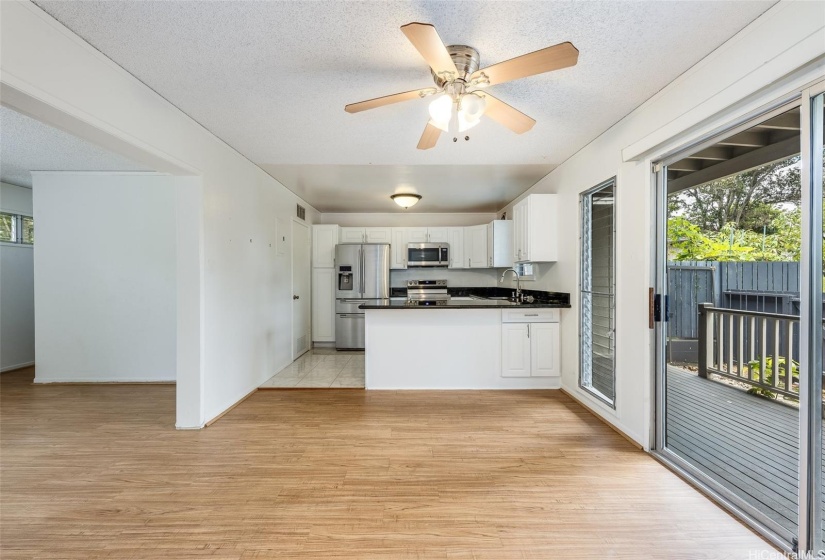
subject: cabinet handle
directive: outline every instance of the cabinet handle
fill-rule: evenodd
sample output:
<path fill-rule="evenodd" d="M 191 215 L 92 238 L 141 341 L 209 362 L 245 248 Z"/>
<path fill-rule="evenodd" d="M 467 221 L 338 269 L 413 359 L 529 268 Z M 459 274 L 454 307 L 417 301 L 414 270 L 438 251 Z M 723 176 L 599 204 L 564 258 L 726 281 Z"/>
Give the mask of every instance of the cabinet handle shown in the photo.
<path fill-rule="evenodd" d="M 527 332 L 528 340 L 530 337 L 530 325 L 528 322 L 527 327 Z"/>
<path fill-rule="evenodd" d="M 468 258 L 468 268 L 471 267 L 471 258 Z"/>

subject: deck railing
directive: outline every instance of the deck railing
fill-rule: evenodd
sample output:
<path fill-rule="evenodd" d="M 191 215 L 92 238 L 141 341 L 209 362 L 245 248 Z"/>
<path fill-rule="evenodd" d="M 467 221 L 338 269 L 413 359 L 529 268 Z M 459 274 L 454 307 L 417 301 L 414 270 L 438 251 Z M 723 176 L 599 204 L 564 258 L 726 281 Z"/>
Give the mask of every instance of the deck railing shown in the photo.
<path fill-rule="evenodd" d="M 798 399 L 798 369 L 792 358 L 799 334 L 799 316 L 719 308 L 708 303 L 698 304 L 699 325 L 699 365 L 699 376 L 706 378 L 711 373 L 730 378 L 756 388 L 793 399 Z"/>

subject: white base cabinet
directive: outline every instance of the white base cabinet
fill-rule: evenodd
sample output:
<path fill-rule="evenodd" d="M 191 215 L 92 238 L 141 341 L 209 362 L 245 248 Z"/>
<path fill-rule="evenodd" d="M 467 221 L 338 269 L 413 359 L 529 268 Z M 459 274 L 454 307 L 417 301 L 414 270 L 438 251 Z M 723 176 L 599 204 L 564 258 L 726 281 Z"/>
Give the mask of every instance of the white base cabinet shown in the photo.
<path fill-rule="evenodd" d="M 545 342 L 532 342 L 536 336 L 533 323 L 517 323 L 511 331 L 502 331 L 502 317 L 515 309 L 445 308 L 432 307 L 425 310 L 404 308 L 365 310 L 366 341 L 365 382 L 367 389 L 397 390 L 512 389 L 560 389 L 561 375 L 545 375 L 541 373 L 550 357 L 559 356 L 543 352 Z M 510 376 L 502 375 L 502 362 L 508 363 L 519 374 Z M 512 332 L 513 345 L 502 344 L 502 332 Z M 427 348 L 428 352 L 410 352 L 410 341 L 414 341 L 418 347 Z M 533 312 L 558 311 L 558 309 L 532 309 Z M 445 345 L 444 341 L 459 341 L 456 343 Z M 542 338 L 547 334 L 543 332 L 537 335 Z"/>
<path fill-rule="evenodd" d="M 502 371 L 501 373 L 503 377 L 531 377 L 530 340 L 528 333 L 529 324 L 509 323 L 502 323 Z"/>
<path fill-rule="evenodd" d="M 521 309 L 519 310 L 503 310 L 501 330 L 502 361 L 501 373 L 502 377 L 560 377 L 560 335 L 558 310 L 539 310 Z"/>
<path fill-rule="evenodd" d="M 560 334 L 560 323 L 528 323 L 530 343 L 531 369 L 530 373 L 531 377 L 547 377 L 560 375 L 560 354 L 559 350 Z"/>

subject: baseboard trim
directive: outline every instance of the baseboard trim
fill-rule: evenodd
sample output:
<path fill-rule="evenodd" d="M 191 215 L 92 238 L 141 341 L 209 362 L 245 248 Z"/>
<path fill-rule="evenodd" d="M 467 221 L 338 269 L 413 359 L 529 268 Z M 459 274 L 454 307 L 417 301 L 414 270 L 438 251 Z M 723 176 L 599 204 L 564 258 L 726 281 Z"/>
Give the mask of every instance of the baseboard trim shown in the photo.
<path fill-rule="evenodd" d="M 562 387 L 560 391 L 572 399 L 602 422 L 624 438 L 635 447 L 640 450 L 644 451 L 644 447 L 621 429 L 612 423 L 608 421 L 592 407 L 587 403 L 579 398 L 568 390 Z"/>
<path fill-rule="evenodd" d="M 31 367 L 35 365 L 35 361 L 28 362 L 9 366 L 3 367 L 5 368 L 0 368 L 0 373 L 12 372 L 17 370 Z"/>
<path fill-rule="evenodd" d="M 223 417 L 258 391 L 258 387 L 255 387 L 248 393 L 243 397 L 232 405 L 216 416 L 204 423 L 204 428 L 211 426 Z"/>
<path fill-rule="evenodd" d="M 176 380 L 164 380 L 160 379 L 156 380 L 124 379 L 95 379 L 91 378 L 72 380 L 54 379 L 39 377 L 36 376 L 33 382 L 36 385 L 176 385 Z"/>

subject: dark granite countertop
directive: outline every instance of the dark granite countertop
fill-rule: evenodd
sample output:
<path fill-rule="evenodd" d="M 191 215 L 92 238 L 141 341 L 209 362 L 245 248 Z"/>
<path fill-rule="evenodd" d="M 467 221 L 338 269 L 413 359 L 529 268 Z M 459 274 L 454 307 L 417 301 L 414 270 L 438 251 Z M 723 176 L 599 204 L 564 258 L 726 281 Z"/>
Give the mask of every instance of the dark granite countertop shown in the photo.
<path fill-rule="evenodd" d="M 501 299 L 485 299 L 489 298 L 496 298 L 509 297 L 514 290 L 508 288 L 492 287 L 447 288 L 453 299 L 435 304 L 429 301 L 427 305 L 422 305 L 418 302 L 398 301 L 388 301 L 376 304 L 365 304 L 358 307 L 362 309 L 418 309 L 423 308 L 446 309 L 458 309 L 513 308 L 570 308 L 570 296 L 566 293 L 531 290 L 521 290 L 526 295 L 533 296 L 536 300 L 532 303 L 517 303 Z M 395 298 L 406 297 L 407 293 L 406 288 L 391 288 L 391 296 Z M 455 299 L 457 298 L 474 298 L 472 299 Z"/>
<path fill-rule="evenodd" d="M 378 309 L 481 309 L 506 308 L 571 308 L 570 304 L 550 303 L 542 303 L 538 302 L 521 304 L 505 300 L 474 299 L 466 300 L 458 300 L 453 299 L 435 303 L 428 301 L 429 305 L 423 305 L 424 302 L 392 301 L 387 300 L 383 303 L 359 305 L 359 309 L 369 310 Z"/>

